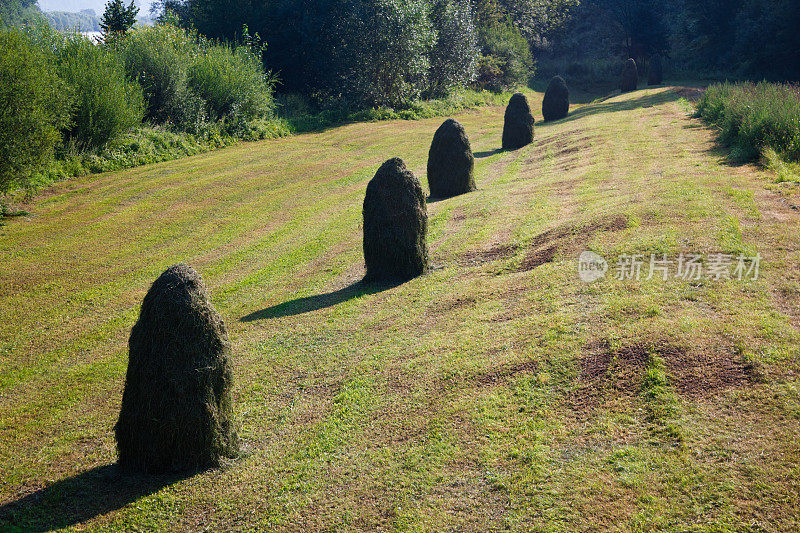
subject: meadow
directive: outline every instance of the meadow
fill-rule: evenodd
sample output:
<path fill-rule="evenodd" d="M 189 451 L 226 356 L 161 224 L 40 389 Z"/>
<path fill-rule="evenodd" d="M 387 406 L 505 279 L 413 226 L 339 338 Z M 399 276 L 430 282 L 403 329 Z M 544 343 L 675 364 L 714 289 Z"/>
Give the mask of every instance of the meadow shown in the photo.
<path fill-rule="evenodd" d="M 58 182 L 23 207 L 30 215 L 3 221 L 0 239 L 0 530 L 221 531 L 788 531 L 800 528 L 800 391 L 798 387 L 800 204 L 795 184 L 762 167 L 734 162 L 709 127 L 693 115 L 698 89 L 662 86 L 576 105 L 566 120 L 540 123 L 541 92 L 527 93 L 537 118 L 535 143 L 514 152 L 499 151 L 504 108 L 490 105 L 458 114 L 475 151 L 477 192 L 428 203 L 431 269 L 419 278 L 397 286 L 362 285 L 361 207 L 367 182 L 388 157 L 401 156 L 423 183 L 430 140 L 443 118 L 357 123 L 279 139 L 245 143 L 178 160 Z M 129 477 L 116 472 L 114 434 L 127 362 L 127 339 L 148 286 L 165 268 L 183 261 L 201 273 L 233 341 L 234 405 L 244 454 L 219 468 L 188 476 Z M 759 277 L 617 279 L 617 266 L 638 253 L 644 258 L 698 254 L 707 269 L 714 255 L 761 257 Z M 588 249 L 609 261 L 606 278 L 588 284 L 578 276 L 578 256 Z"/>

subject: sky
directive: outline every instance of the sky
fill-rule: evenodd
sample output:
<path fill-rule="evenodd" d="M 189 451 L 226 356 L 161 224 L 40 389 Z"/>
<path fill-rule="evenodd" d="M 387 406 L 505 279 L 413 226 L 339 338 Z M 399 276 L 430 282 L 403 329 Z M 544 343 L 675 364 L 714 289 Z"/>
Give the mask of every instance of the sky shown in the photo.
<path fill-rule="evenodd" d="M 103 13 L 107 0 L 39 0 L 38 4 L 42 11 L 66 11 L 77 12 L 86 9 L 94 9 L 99 16 Z M 140 15 L 147 14 L 149 10 L 152 0 L 136 0 L 136 4 L 140 7 Z M 127 4 L 129 0 L 124 0 Z"/>

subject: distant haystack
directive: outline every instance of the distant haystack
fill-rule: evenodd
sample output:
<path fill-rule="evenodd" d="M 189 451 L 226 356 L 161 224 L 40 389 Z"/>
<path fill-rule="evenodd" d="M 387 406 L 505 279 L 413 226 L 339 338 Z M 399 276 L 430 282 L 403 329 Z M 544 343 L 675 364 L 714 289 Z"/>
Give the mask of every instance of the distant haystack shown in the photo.
<path fill-rule="evenodd" d="M 129 342 L 129 360 L 120 415 L 115 429 L 121 467 L 139 472 L 158 473 L 194 470 L 218 466 L 222 457 L 233 457 L 238 451 L 237 435 L 233 427 L 230 391 L 231 382 L 230 347 L 223 321 L 210 303 L 201 277 L 190 267 L 180 264 L 167 269 L 153 284 L 144 299 L 139 318 L 132 330 Z"/>
<path fill-rule="evenodd" d="M 511 98 L 505 112 L 504 127 L 502 137 L 502 148 L 505 150 L 515 150 L 525 146 L 533 142 L 534 132 L 534 119 L 531 113 L 527 99 L 523 93 L 516 93 Z"/>
<path fill-rule="evenodd" d="M 569 115 L 569 91 L 564 79 L 559 76 L 555 76 L 549 83 L 544 96 L 542 107 L 543 116 L 545 121 L 552 121 L 564 118 Z"/>
<path fill-rule="evenodd" d="M 425 196 L 418 180 L 400 158 L 393 158 L 383 164 L 368 185 L 363 205 L 363 247 L 367 281 L 406 281 L 423 273 L 427 267 L 428 261 L 427 236 L 427 210 Z"/>
<path fill-rule="evenodd" d="M 623 70 L 620 88 L 622 92 L 628 92 L 635 91 L 638 86 L 638 71 L 635 59 L 631 58 L 626 61 Z"/>
<path fill-rule="evenodd" d="M 476 187 L 473 173 L 474 169 L 474 158 L 468 137 L 464 128 L 459 122 L 453 119 L 448 119 L 439 127 L 434 135 L 428 156 L 427 175 L 431 196 L 439 198 L 446 198 L 474 191 Z"/>
<path fill-rule="evenodd" d="M 663 81 L 663 63 L 662 58 L 660 54 L 655 54 L 650 60 L 649 72 L 648 81 L 648 85 L 652 86 L 657 85 L 661 85 Z"/>

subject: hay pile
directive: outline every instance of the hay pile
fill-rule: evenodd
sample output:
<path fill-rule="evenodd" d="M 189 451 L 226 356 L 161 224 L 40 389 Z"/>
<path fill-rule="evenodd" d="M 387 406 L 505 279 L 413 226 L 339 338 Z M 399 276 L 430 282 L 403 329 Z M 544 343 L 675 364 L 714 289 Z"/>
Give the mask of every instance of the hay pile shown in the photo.
<path fill-rule="evenodd" d="M 626 61 L 624 66 L 622 76 L 620 88 L 622 92 L 628 92 L 636 90 L 638 86 L 638 71 L 635 59 L 631 58 Z"/>
<path fill-rule="evenodd" d="M 367 281 L 405 281 L 424 273 L 428 263 L 427 234 L 427 209 L 424 193 L 418 180 L 400 158 L 393 158 L 383 164 L 368 185 L 363 205 L 363 247 Z"/>
<path fill-rule="evenodd" d="M 230 346 L 223 322 L 209 301 L 202 279 L 191 267 L 181 264 L 167 269 L 153 284 L 144 299 L 139 318 L 132 330 L 129 342 L 129 360 L 120 414 L 115 430 L 121 467 L 139 472 L 160 473 L 192 470 L 218 466 L 221 457 L 233 457 L 238 449 L 237 436 L 233 426 L 230 393 L 231 380 Z"/>
<path fill-rule="evenodd" d="M 468 137 L 464 128 L 459 122 L 453 119 L 447 119 L 435 132 L 429 152 L 427 172 L 431 196 L 438 198 L 446 198 L 474 191 L 476 187 L 473 173 L 474 169 L 474 158 Z"/>
<path fill-rule="evenodd" d="M 502 148 L 505 150 L 515 150 L 525 146 L 533 142 L 534 132 L 534 119 L 531 113 L 527 99 L 523 93 L 516 93 L 511 98 L 505 112 L 505 117 L 502 138 Z"/>
<path fill-rule="evenodd" d="M 656 54 L 651 58 L 650 63 L 648 79 L 648 85 L 652 86 L 657 85 L 661 85 L 663 80 L 663 63 L 662 58 L 660 54 Z"/>
<path fill-rule="evenodd" d="M 559 120 L 569 115 L 569 91 L 564 79 L 559 76 L 555 76 L 549 83 L 545 93 L 542 105 L 542 112 L 545 121 Z"/>

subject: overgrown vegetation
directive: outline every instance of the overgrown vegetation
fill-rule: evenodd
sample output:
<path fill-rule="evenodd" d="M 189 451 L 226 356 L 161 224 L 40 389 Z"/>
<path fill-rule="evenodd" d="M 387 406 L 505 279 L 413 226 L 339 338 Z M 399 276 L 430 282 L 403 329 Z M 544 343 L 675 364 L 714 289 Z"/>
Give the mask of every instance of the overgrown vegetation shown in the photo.
<path fill-rule="evenodd" d="M 224 145 L 241 138 L 252 139 L 285 134 L 285 126 L 274 118 L 272 90 L 274 81 L 265 73 L 257 55 L 249 47 L 218 44 L 169 24 L 138 28 L 125 36 L 118 30 L 100 46 L 77 34 L 56 32 L 42 23 L 20 28 L 1 29 L 0 94 L 4 105 L 0 150 L 3 154 L 0 193 L 47 182 L 57 177 L 118 168 L 170 158 Z M 152 142 L 137 142 L 140 137 Z"/>
<path fill-rule="evenodd" d="M 730 148 L 732 157 L 739 161 L 753 160 L 763 155 L 766 150 L 772 150 L 785 160 L 796 163 L 800 161 L 800 88 L 795 85 L 766 83 L 726 83 L 711 85 L 697 105 L 697 114 L 705 120 L 719 129 L 721 141 Z"/>

